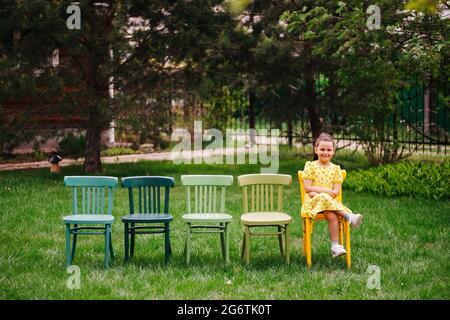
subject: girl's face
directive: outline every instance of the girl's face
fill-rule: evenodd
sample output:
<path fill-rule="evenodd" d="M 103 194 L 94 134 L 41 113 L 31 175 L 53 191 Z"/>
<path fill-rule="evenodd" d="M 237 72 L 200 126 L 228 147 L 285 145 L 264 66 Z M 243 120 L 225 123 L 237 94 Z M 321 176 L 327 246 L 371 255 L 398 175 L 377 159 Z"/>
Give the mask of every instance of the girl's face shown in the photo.
<path fill-rule="evenodd" d="M 334 151 L 333 142 L 329 141 L 319 141 L 319 143 L 315 149 L 315 152 L 318 156 L 320 162 L 325 164 L 329 163 L 334 154 Z"/>

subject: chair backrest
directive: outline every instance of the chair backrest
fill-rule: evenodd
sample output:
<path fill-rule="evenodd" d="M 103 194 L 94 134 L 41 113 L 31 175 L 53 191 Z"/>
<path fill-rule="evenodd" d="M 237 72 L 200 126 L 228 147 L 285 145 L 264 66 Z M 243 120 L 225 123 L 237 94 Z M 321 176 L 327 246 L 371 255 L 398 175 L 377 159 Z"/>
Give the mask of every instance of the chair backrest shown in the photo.
<path fill-rule="evenodd" d="M 272 211 L 283 212 L 283 187 L 292 184 L 292 178 L 290 175 L 278 174 L 249 174 L 247 175 L 242 175 L 238 177 L 238 183 L 243 189 L 243 213 L 252 212 L 263 212 Z M 275 205 L 274 198 L 277 199 Z"/>
<path fill-rule="evenodd" d="M 301 202 L 303 205 L 304 201 L 305 193 L 302 176 L 303 172 L 304 171 L 299 170 L 298 172 L 298 176 L 300 189 L 300 194 Z M 338 195 L 335 199 L 339 202 L 342 202 L 342 186 L 340 192 Z M 341 170 L 342 178 L 343 176 L 343 182 L 346 178 L 346 170 Z"/>
<path fill-rule="evenodd" d="M 72 213 L 74 214 L 112 214 L 112 202 L 113 198 L 112 193 L 113 188 L 117 187 L 118 181 L 117 177 L 97 176 L 64 176 L 64 185 L 72 188 Z M 105 212 L 105 189 L 108 189 L 108 204 L 106 213 Z"/>
<path fill-rule="evenodd" d="M 226 211 L 225 205 L 226 193 L 226 187 L 233 185 L 233 176 L 229 175 L 181 175 L 181 183 L 186 186 L 187 212 L 190 213 L 225 213 Z"/>
<path fill-rule="evenodd" d="M 128 188 L 130 214 L 138 213 L 153 214 L 158 214 L 162 213 L 167 214 L 169 213 L 169 200 L 170 188 L 174 187 L 174 180 L 172 177 L 154 176 L 136 176 L 132 177 L 125 177 L 121 179 L 123 188 Z M 161 208 L 161 198 L 164 197 L 164 205 L 162 210 Z M 137 208 L 134 207 L 137 202 Z M 137 198 L 135 202 L 135 194 Z"/>

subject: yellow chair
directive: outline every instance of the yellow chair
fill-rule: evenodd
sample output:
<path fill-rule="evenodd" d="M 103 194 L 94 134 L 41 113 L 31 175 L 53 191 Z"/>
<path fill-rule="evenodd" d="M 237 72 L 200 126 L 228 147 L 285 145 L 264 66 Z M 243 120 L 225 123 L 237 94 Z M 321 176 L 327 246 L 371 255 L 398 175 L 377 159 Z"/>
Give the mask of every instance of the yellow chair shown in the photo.
<path fill-rule="evenodd" d="M 283 187 L 292 184 L 292 176 L 280 174 L 247 174 L 238 177 L 238 181 L 243 190 L 243 213 L 241 216 L 241 222 L 244 226 L 244 236 L 241 256 L 245 261 L 249 265 L 250 249 L 250 236 L 269 236 L 278 235 L 280 251 L 288 265 L 290 262 L 290 231 L 289 226 L 292 221 L 292 217 L 288 214 L 283 212 Z M 252 229 L 261 227 L 276 227 L 277 231 L 271 232 L 259 233 L 251 232 Z M 283 244 L 283 237 L 284 239 L 284 247 Z"/>
<path fill-rule="evenodd" d="M 306 262 L 308 267 L 312 266 L 311 241 L 311 235 L 312 237 L 314 223 L 318 221 L 327 221 L 326 215 L 322 213 L 318 213 L 314 219 L 306 215 L 301 215 L 303 222 L 303 255 L 306 256 Z M 351 266 L 351 258 L 350 235 L 350 223 L 345 219 L 339 216 L 338 218 L 339 224 L 339 243 L 343 245 L 344 236 L 345 234 L 345 248 L 347 252 L 346 256 L 346 260 L 348 268 L 352 267 Z M 303 172 L 298 170 L 298 177 L 300 186 L 300 190 L 301 202 L 303 206 L 305 195 L 309 196 L 305 193 L 302 176 Z M 340 202 L 342 202 L 342 187 L 339 195 L 335 199 Z M 346 176 L 346 171 L 341 169 L 343 180 L 345 180 Z"/>

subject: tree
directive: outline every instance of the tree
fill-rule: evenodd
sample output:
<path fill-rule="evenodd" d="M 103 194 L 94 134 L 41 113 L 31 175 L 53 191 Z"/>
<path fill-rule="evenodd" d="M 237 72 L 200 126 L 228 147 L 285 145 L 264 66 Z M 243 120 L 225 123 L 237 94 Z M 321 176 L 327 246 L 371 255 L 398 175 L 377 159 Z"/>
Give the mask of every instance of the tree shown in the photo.
<path fill-rule="evenodd" d="M 81 13 L 81 29 L 68 30 L 66 20 L 71 17 L 65 11 L 71 5 L 71 1 L 48 1 L 40 0 L 32 2 L 12 1 L 1 8 L 2 38 L 20 29 L 22 36 L 20 43 L 13 53 L 3 54 L 0 74 L 3 83 L 1 97 L 17 96 L 17 88 L 27 87 L 26 92 L 39 91 L 54 104 L 68 112 L 76 112 L 85 119 L 86 145 L 84 168 L 87 173 L 101 171 L 100 150 L 101 131 L 108 127 L 113 119 L 125 117 L 133 113 L 133 109 L 147 105 L 151 106 L 158 90 L 166 89 L 170 78 L 183 71 L 184 66 L 197 63 L 215 34 L 213 26 L 219 25 L 225 15 L 214 13 L 211 9 L 222 1 L 132 1 L 101 1 L 85 0 L 77 2 Z M 56 49 L 60 49 L 61 63 L 56 69 L 48 60 Z M 22 76 L 10 78 L 11 73 Z M 114 97 L 110 93 L 110 88 L 114 88 Z"/>
<path fill-rule="evenodd" d="M 352 130 L 364 143 L 370 162 L 375 163 L 394 161 L 404 156 L 394 132 L 392 144 L 392 132 L 386 125 L 389 116 L 395 111 L 400 89 L 411 82 L 411 75 L 418 75 L 420 79 L 427 81 L 423 73 L 437 75 L 448 55 L 444 52 L 448 42 L 448 25 L 439 15 L 443 8 L 438 8 L 435 14 L 416 15 L 412 12 L 405 11 L 403 1 L 392 0 L 381 3 L 382 23 L 379 30 L 369 30 L 366 26 L 366 9 L 363 2 L 355 1 L 340 2 L 328 1 L 315 1 L 313 5 L 306 0 L 301 10 L 286 12 L 283 18 L 288 22 L 288 30 L 293 37 L 300 39 L 298 46 L 305 63 L 305 78 L 310 80 L 307 92 L 314 92 L 311 78 L 316 78 L 323 74 L 326 78 L 324 85 L 325 99 L 321 100 L 329 105 L 327 109 L 316 104 L 322 118 L 330 121 L 336 113 L 341 115 L 333 120 Z M 310 117 L 311 125 L 317 121 L 311 109 Z M 311 96 L 311 107 L 320 100 Z"/>

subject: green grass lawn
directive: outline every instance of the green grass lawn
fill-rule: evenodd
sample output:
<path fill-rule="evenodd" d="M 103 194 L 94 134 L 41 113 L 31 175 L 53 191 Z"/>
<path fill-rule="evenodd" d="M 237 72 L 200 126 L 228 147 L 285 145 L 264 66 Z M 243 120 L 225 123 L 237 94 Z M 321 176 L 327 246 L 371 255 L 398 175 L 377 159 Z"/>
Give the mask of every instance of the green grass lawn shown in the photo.
<path fill-rule="evenodd" d="M 313 267 L 307 270 L 302 252 L 302 225 L 298 215 L 300 208 L 296 170 L 303 167 L 304 161 L 286 160 L 281 163 L 280 172 L 293 175 L 293 186 L 287 189 L 285 195 L 285 210 L 294 217 L 291 236 L 291 265 L 287 266 L 280 255 L 276 237 L 252 237 L 250 266 L 246 267 L 240 259 L 240 248 L 242 240 L 242 229 L 238 220 L 243 200 L 237 181 L 228 194 L 227 207 L 234 217 L 231 235 L 231 264 L 226 267 L 221 259 L 219 235 L 194 235 L 190 267 L 186 267 L 183 260 L 184 226 L 180 218 L 185 208 L 185 193 L 180 181 L 180 174 L 232 174 L 259 173 L 259 167 L 254 165 L 175 165 L 170 162 L 141 162 L 134 164 L 105 165 L 104 175 L 121 177 L 129 175 L 166 175 L 175 177 L 176 185 L 171 196 L 171 213 L 175 216 L 171 229 L 173 256 L 167 268 L 163 263 L 164 257 L 163 235 L 138 235 L 135 259 L 131 263 L 124 265 L 123 226 L 119 218 L 126 213 L 128 204 L 126 190 L 120 188 L 115 190 L 113 240 L 116 256 L 110 269 L 103 269 L 104 239 L 99 236 L 80 236 L 74 263 L 81 268 L 81 290 L 69 290 L 66 285 L 69 275 L 65 267 L 65 230 L 61 218 L 71 211 L 71 191 L 63 186 L 63 175 L 81 175 L 81 167 L 64 167 L 62 175 L 50 175 L 48 169 L 0 173 L 0 299 L 248 299 L 450 299 L 449 274 L 450 266 L 449 243 L 450 200 L 440 201 L 402 197 L 391 198 L 344 191 L 344 201 L 351 209 L 365 214 L 362 228 L 352 231 L 352 270 L 347 270 L 344 258 L 332 259 L 329 250 L 329 239 L 326 222 L 316 224 L 313 237 Z M 369 264 L 379 266 L 381 271 L 381 290 L 367 289 Z"/>

